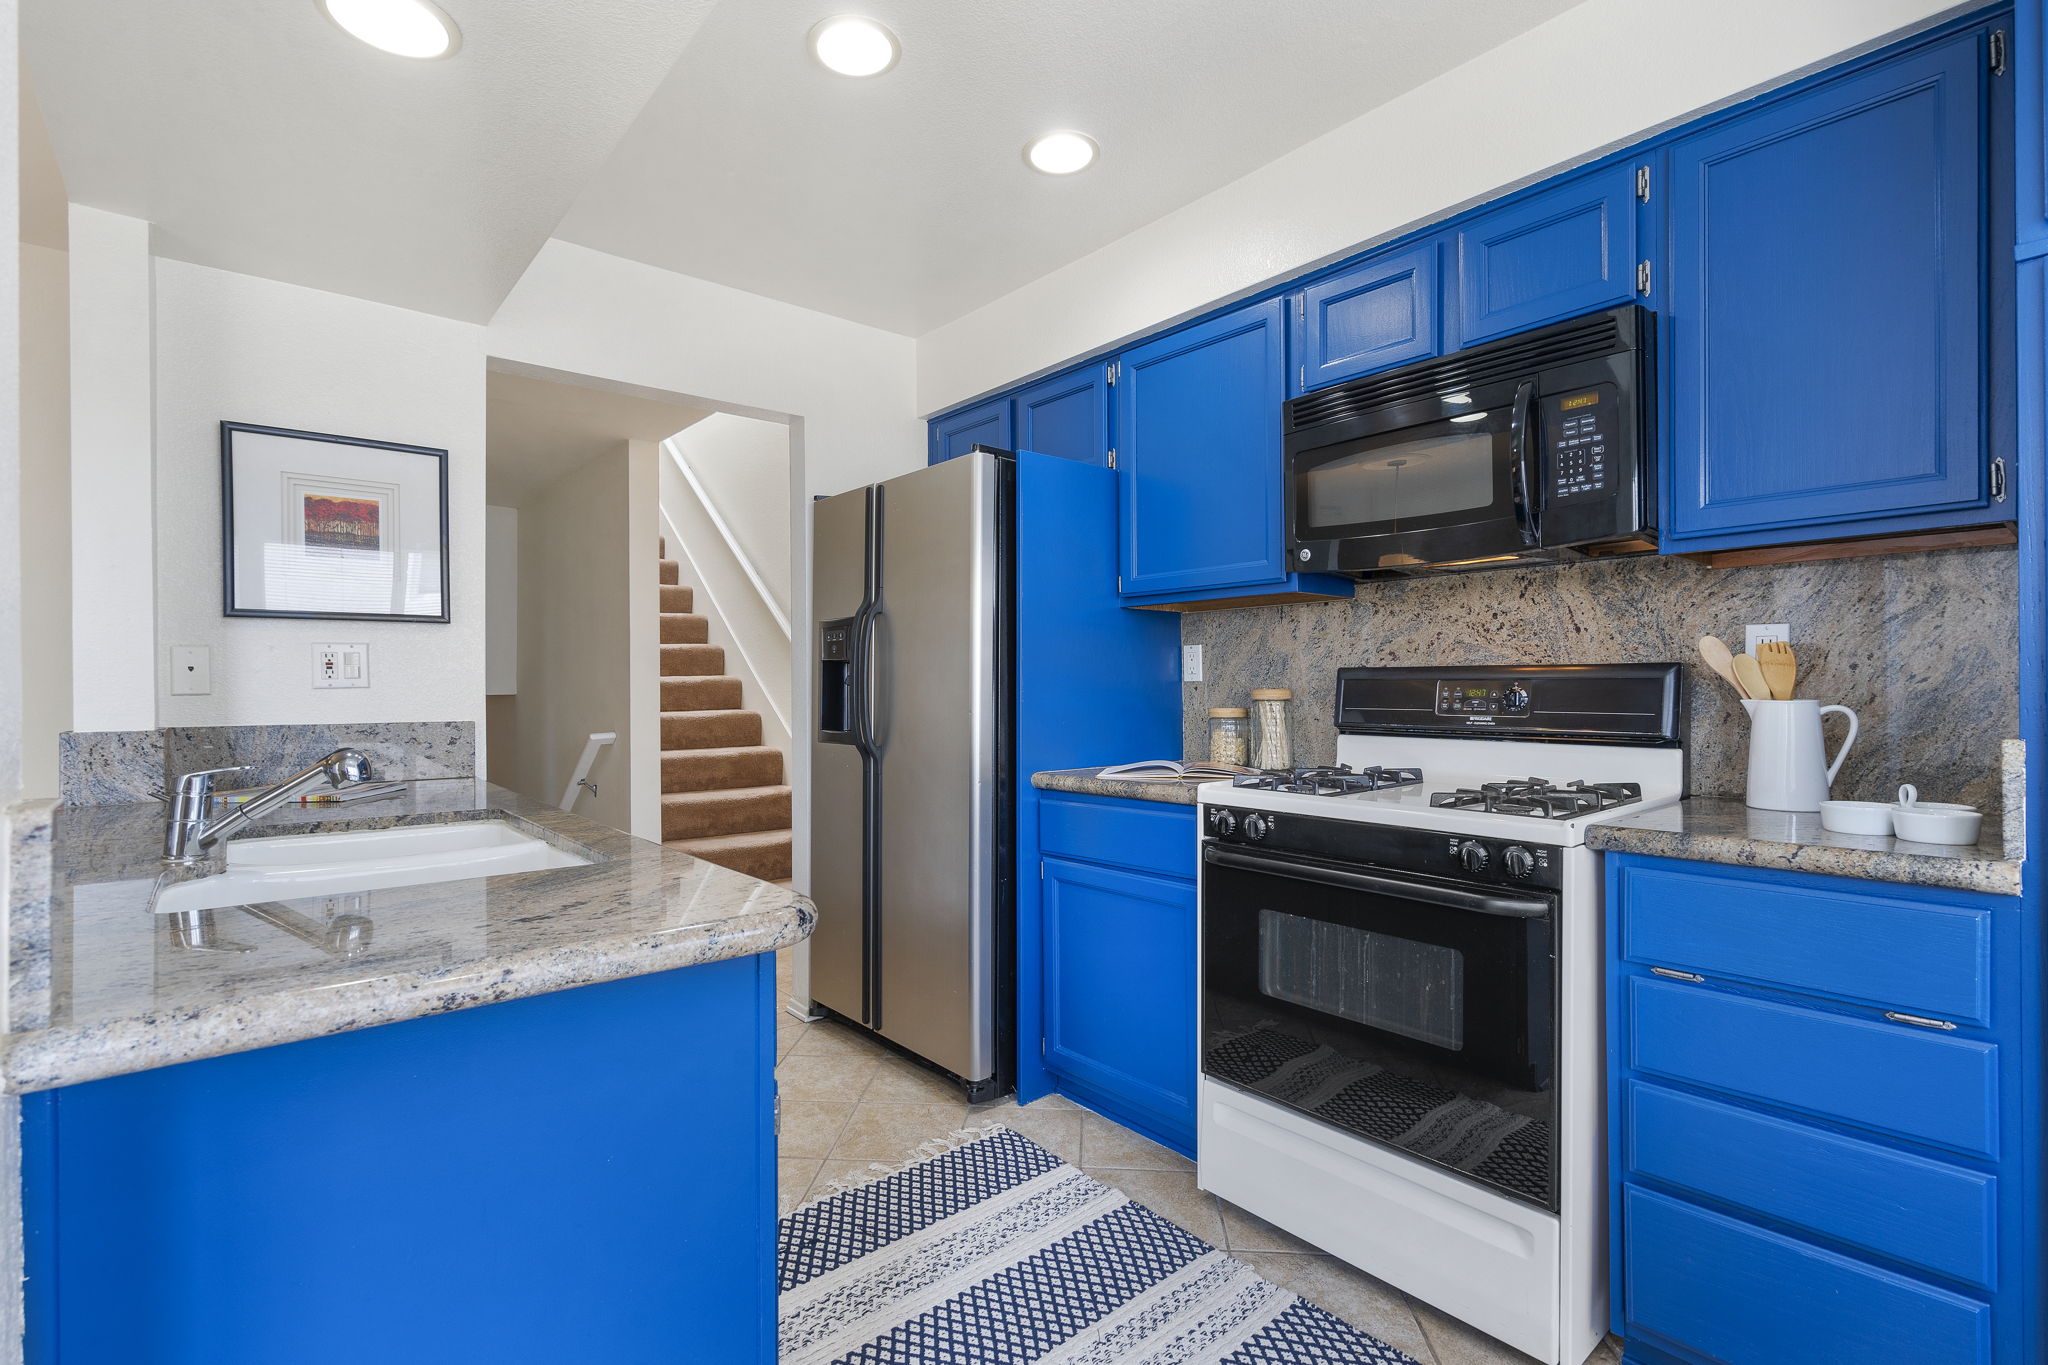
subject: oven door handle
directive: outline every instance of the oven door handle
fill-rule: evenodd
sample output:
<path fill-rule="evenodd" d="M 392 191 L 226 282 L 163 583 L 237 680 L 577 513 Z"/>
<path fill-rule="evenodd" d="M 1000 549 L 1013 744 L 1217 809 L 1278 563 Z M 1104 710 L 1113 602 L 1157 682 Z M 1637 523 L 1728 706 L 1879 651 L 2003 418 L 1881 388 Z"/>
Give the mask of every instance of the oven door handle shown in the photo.
<path fill-rule="evenodd" d="M 1541 544 L 1541 515 L 1534 485 L 1531 456 L 1531 429 L 1534 383 L 1526 380 L 1518 384 L 1514 396 L 1510 422 L 1510 440 L 1514 509 L 1519 532 L 1525 545 L 1535 547 Z"/>
<path fill-rule="evenodd" d="M 1223 867 L 1255 872 L 1344 889 L 1363 891 L 1466 911 L 1504 917 L 1530 919 L 1545 917 L 1551 910 L 1551 901 L 1524 897 L 1517 897 L 1400 879 L 1264 854 L 1255 854 L 1222 845 L 1204 845 L 1204 861 Z"/>

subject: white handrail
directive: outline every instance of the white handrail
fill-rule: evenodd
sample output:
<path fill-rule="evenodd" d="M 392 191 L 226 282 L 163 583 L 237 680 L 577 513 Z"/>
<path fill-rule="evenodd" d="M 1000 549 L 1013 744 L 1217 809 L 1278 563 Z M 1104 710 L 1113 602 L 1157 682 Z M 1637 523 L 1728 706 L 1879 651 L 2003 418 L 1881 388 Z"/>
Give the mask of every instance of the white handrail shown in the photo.
<path fill-rule="evenodd" d="M 594 732 L 589 735 L 577 765 L 559 803 L 559 808 L 566 812 L 572 809 L 580 789 L 586 786 L 589 773 L 601 748 L 617 741 L 617 732 Z M 595 795 L 595 787 L 590 787 L 591 792 Z"/>
<path fill-rule="evenodd" d="M 694 495 L 756 592 L 773 617 L 785 637 L 791 634 L 790 621 L 761 577 L 753 564 L 673 440 L 669 438 L 662 442 L 663 447 L 677 467 Z"/>

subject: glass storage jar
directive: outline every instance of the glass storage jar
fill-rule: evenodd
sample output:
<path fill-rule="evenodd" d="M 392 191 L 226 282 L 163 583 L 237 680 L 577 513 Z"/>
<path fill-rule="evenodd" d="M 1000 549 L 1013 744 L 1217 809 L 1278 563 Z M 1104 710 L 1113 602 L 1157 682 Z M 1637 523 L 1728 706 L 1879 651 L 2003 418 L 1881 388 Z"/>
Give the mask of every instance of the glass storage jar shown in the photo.
<path fill-rule="evenodd" d="M 1250 748 L 1250 724 L 1246 708 L 1219 707 L 1209 710 L 1209 762 L 1241 766 L 1247 765 Z"/>
<path fill-rule="evenodd" d="M 1292 694 L 1289 689 L 1254 689 L 1251 694 L 1252 766 L 1268 770 L 1284 770 L 1292 767 L 1290 712 Z"/>

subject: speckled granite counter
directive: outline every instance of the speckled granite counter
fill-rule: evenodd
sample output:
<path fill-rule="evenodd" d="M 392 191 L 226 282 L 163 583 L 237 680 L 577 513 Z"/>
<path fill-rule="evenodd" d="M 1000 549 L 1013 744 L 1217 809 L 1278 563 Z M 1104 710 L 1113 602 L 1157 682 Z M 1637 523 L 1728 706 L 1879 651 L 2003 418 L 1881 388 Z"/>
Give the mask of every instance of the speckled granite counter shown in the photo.
<path fill-rule="evenodd" d="M 1039 789 L 1191 806 L 1197 804 L 1197 790 L 1204 784 L 1180 781 L 1150 781 L 1101 778 L 1102 767 L 1037 772 L 1032 777 L 1033 786 Z"/>
<path fill-rule="evenodd" d="M 48 884 L 18 887 L 11 907 L 10 1020 L 0 1077 L 11 1092 L 39 1090 L 663 970 L 769 951 L 802 940 L 816 921 L 811 902 L 795 893 L 468 779 L 419 782 L 408 796 L 356 806 L 290 808 L 267 819 L 244 837 L 499 819 L 526 833 L 595 857 L 590 865 L 357 893 L 346 898 L 359 950 L 345 957 L 319 933 L 329 909 L 320 898 L 287 903 L 265 919 L 240 908 L 216 911 L 218 934 L 248 951 L 202 951 L 179 945 L 170 917 L 151 913 L 165 809 L 156 802 L 58 808 L 49 826 Z"/>
<path fill-rule="evenodd" d="M 1587 842 L 1596 849 L 2010 895 L 2019 894 L 2021 861 L 2006 856 L 2004 836 L 1996 819 L 1986 818 L 1979 843 L 1971 847 L 1924 844 L 1890 838 L 1839 834 L 1823 829 L 1818 814 L 1755 810 L 1734 799 L 1698 798 L 1590 827 Z"/>

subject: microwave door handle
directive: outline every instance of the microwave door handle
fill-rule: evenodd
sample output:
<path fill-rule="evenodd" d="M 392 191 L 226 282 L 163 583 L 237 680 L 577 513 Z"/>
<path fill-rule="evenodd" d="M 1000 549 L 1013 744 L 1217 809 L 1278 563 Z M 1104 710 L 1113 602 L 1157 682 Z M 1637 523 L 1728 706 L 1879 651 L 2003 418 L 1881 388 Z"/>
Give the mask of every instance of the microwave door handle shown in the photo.
<path fill-rule="evenodd" d="M 1266 855 L 1255 854 L 1220 845 L 1206 845 L 1203 860 L 1216 865 L 1344 889 L 1356 890 L 1488 915 L 1527 919 L 1542 918 L 1552 908 L 1547 900 L 1499 895 L 1455 887 L 1415 882 Z"/>
<path fill-rule="evenodd" d="M 1542 544 L 1539 506 L 1532 495 L 1533 483 L 1531 464 L 1531 427 L 1534 383 L 1526 380 L 1518 385 L 1514 396 L 1510 424 L 1510 446 L 1514 507 L 1518 528 L 1525 545 L 1533 547 Z"/>

